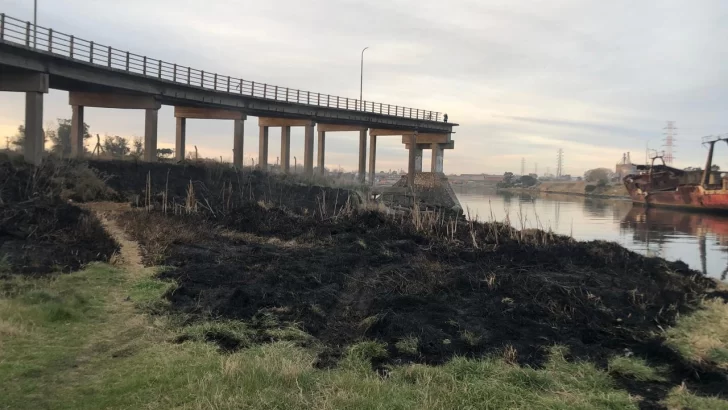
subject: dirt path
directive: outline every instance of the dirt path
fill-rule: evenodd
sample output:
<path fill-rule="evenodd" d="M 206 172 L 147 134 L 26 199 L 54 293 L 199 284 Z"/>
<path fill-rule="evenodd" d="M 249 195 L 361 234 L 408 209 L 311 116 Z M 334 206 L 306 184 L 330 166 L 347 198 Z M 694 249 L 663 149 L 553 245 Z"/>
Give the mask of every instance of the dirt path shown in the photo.
<path fill-rule="evenodd" d="M 131 209 L 130 205 L 125 203 L 103 202 L 94 202 L 81 205 L 92 212 L 99 220 L 107 232 L 120 246 L 120 251 L 117 257 L 112 258 L 112 263 L 126 270 L 133 278 L 137 278 L 143 275 L 144 269 L 139 244 L 128 237 L 112 216 L 114 213 L 126 211 Z"/>

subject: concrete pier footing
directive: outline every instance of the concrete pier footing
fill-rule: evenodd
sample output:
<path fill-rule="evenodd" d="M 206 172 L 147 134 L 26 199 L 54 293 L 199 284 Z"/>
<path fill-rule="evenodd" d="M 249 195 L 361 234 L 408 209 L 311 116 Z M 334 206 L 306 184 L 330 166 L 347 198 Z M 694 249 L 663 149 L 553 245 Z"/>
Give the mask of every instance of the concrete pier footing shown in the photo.
<path fill-rule="evenodd" d="M 310 121 L 305 127 L 304 155 L 304 175 L 310 178 L 313 174 L 313 156 L 314 134 L 314 123 Z"/>
<path fill-rule="evenodd" d="M 281 126 L 281 157 L 280 162 L 282 171 L 286 173 L 290 173 L 290 156 L 291 134 L 291 126 Z"/>
<path fill-rule="evenodd" d="M 441 144 L 433 143 L 431 146 L 432 153 L 431 168 L 431 173 L 443 173 L 444 151 L 440 145 Z"/>
<path fill-rule="evenodd" d="M 144 147 L 144 160 L 150 162 L 157 161 L 157 142 L 158 120 L 158 109 L 145 109 L 145 124 Z"/>
<path fill-rule="evenodd" d="M 240 169 L 243 167 L 244 139 L 244 126 L 245 118 L 233 120 L 233 167 Z"/>
<path fill-rule="evenodd" d="M 259 146 L 258 167 L 262 170 L 267 171 L 268 159 L 268 149 L 269 131 L 269 127 L 264 125 L 259 125 Z"/>
<path fill-rule="evenodd" d="M 377 135 L 370 135 L 369 156 L 369 184 L 374 185 L 376 159 L 376 155 Z"/>
<path fill-rule="evenodd" d="M 317 141 L 317 167 L 318 175 L 324 176 L 325 171 L 325 131 L 319 131 Z"/>
<path fill-rule="evenodd" d="M 410 136 L 410 146 L 408 152 L 409 156 L 408 161 L 408 182 L 410 186 L 414 186 L 414 181 L 416 170 L 417 150 L 418 152 L 417 143 L 417 133 L 415 133 Z M 421 159 L 421 149 L 420 151 L 420 161 Z M 421 162 L 420 167 L 421 169 Z"/>
<path fill-rule="evenodd" d="M 84 124 L 84 106 L 72 106 L 72 115 L 70 139 L 71 147 L 71 158 L 80 158 L 85 154 L 84 145 L 84 133 L 85 129 Z"/>
<path fill-rule="evenodd" d="M 361 129 L 359 137 L 359 148 L 358 155 L 359 153 L 358 162 L 358 170 L 359 182 L 364 183 L 365 179 L 366 171 L 366 161 L 367 153 L 366 155 L 367 145 L 367 129 Z"/>
<path fill-rule="evenodd" d="M 44 145 L 44 133 L 42 128 L 43 114 L 43 92 L 26 92 L 25 117 L 25 135 L 24 156 L 26 162 L 36 165 L 40 165 L 43 159 Z"/>
<path fill-rule="evenodd" d="M 186 147 L 186 117 L 177 117 L 176 120 L 175 152 L 175 159 L 178 161 L 182 161 L 185 159 Z"/>

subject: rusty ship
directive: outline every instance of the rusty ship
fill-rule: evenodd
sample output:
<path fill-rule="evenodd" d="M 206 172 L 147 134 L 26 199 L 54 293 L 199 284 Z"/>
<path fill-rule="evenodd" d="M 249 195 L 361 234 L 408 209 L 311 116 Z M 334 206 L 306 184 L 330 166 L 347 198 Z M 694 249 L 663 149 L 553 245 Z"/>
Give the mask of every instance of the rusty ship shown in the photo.
<path fill-rule="evenodd" d="M 627 190 L 633 202 L 648 207 L 669 207 L 696 210 L 728 212 L 728 177 L 713 169 L 713 156 L 715 144 L 722 140 L 728 142 L 728 138 L 705 137 L 703 142 L 708 148 L 708 154 L 704 170 L 683 170 L 667 166 L 661 156 L 653 156 L 651 165 L 637 166 L 637 173 L 625 176 L 623 180 Z M 655 165 L 657 159 L 662 160 L 662 165 Z"/>

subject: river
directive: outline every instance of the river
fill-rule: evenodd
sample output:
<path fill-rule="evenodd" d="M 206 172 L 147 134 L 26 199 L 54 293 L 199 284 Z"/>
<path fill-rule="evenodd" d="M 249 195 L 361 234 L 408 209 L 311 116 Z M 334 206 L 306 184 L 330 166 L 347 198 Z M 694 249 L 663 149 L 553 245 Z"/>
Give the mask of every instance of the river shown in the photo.
<path fill-rule="evenodd" d="M 714 278 L 726 281 L 728 273 L 728 216 L 687 212 L 664 209 L 646 209 L 633 205 L 629 201 L 588 198 L 577 196 L 546 194 L 519 194 L 500 192 L 490 189 L 453 187 L 464 209 L 473 218 L 477 217 L 481 221 L 509 221 L 514 227 L 539 228 L 570 236 L 578 240 L 599 240 L 614 241 L 631 250 L 649 256 L 658 256 L 670 260 L 681 260 L 694 269 Z"/>

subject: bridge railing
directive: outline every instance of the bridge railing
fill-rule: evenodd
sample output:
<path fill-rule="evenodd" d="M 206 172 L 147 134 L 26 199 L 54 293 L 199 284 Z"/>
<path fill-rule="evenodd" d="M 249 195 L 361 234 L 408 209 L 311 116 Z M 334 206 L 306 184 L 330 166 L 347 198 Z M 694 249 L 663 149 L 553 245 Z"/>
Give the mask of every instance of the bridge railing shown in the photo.
<path fill-rule="evenodd" d="M 12 43 L 30 48 L 42 52 L 55 54 L 115 70 L 119 70 L 144 76 L 205 89 L 272 100 L 323 107 L 365 112 L 398 117 L 432 121 L 441 121 L 441 114 L 437 112 L 355 99 L 288 88 L 218 74 L 167 62 L 93 42 L 14 18 L 0 13 L 0 42 Z"/>

